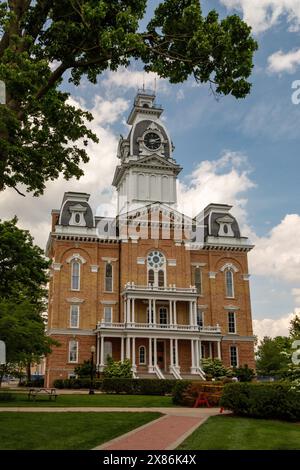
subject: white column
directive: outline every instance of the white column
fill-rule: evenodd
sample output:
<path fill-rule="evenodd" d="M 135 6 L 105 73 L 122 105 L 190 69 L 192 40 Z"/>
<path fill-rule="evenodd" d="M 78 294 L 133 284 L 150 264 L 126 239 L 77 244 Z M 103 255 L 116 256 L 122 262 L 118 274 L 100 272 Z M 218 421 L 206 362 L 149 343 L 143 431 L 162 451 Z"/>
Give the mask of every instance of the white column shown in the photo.
<path fill-rule="evenodd" d="M 191 340 L 191 363 L 192 361 L 191 368 L 191 372 L 194 373 L 195 371 L 195 353 L 194 340 Z"/>
<path fill-rule="evenodd" d="M 149 372 L 153 372 L 153 365 L 152 348 L 152 338 L 149 338 L 149 355 L 148 370 Z"/>
<path fill-rule="evenodd" d="M 210 340 L 209 345 L 209 357 L 212 358 L 212 343 Z"/>
<path fill-rule="evenodd" d="M 217 349 L 218 359 L 222 360 L 221 359 L 221 344 L 219 340 L 217 343 Z"/>
<path fill-rule="evenodd" d="M 101 345 L 100 366 L 104 366 L 104 338 L 105 337 L 101 336 Z"/>
<path fill-rule="evenodd" d="M 197 323 L 197 303 L 195 300 L 194 305 L 194 312 L 193 319 L 193 323 L 196 327 Z"/>
<path fill-rule="evenodd" d="M 157 366 L 157 338 L 154 338 L 154 366 Z"/>
<path fill-rule="evenodd" d="M 149 312 L 149 324 L 152 324 L 152 300 L 150 299 L 148 300 L 149 304 L 149 308 L 148 306 Z"/>
<path fill-rule="evenodd" d="M 169 324 L 172 325 L 174 324 L 173 317 L 172 304 L 172 300 L 169 300 Z"/>
<path fill-rule="evenodd" d="M 178 367 L 179 367 L 179 359 L 178 355 L 179 357 L 178 350 L 178 339 L 175 339 L 175 360 L 176 358 L 175 366 Z"/>
<path fill-rule="evenodd" d="M 121 337 L 121 360 L 123 363 L 124 359 L 124 337 Z"/>
<path fill-rule="evenodd" d="M 99 332 L 97 335 L 97 366 L 99 366 L 100 362 L 100 343 Z"/>
<path fill-rule="evenodd" d="M 127 323 L 127 301 L 125 296 L 124 299 L 124 323 Z"/>
<path fill-rule="evenodd" d="M 132 367 L 135 368 L 136 366 L 136 359 L 135 342 L 135 337 L 133 337 L 132 340 Z"/>
<path fill-rule="evenodd" d="M 130 337 L 127 337 L 126 340 L 126 359 L 130 359 Z"/>
<path fill-rule="evenodd" d="M 190 327 L 192 324 L 192 320 L 193 322 L 192 318 L 193 312 L 192 301 L 190 301 L 189 304 L 189 323 Z"/>
<path fill-rule="evenodd" d="M 135 298 L 133 298 L 132 301 L 132 323 L 135 323 Z"/>
<path fill-rule="evenodd" d="M 176 300 L 174 300 L 173 303 L 173 311 L 174 321 L 174 325 L 177 325 L 177 309 Z"/>
<path fill-rule="evenodd" d="M 157 324 L 156 311 L 156 299 L 153 299 L 153 320 L 154 324 Z"/>
<path fill-rule="evenodd" d="M 130 315 L 130 309 L 131 299 L 129 298 L 127 298 L 127 321 L 125 322 L 129 323 L 131 322 Z"/>
<path fill-rule="evenodd" d="M 201 367 L 202 357 L 202 344 L 201 340 L 198 340 L 198 365 L 196 366 Z"/>
<path fill-rule="evenodd" d="M 173 339 L 170 338 L 170 365 L 173 366 L 174 366 L 173 357 L 174 359 L 173 354 Z"/>

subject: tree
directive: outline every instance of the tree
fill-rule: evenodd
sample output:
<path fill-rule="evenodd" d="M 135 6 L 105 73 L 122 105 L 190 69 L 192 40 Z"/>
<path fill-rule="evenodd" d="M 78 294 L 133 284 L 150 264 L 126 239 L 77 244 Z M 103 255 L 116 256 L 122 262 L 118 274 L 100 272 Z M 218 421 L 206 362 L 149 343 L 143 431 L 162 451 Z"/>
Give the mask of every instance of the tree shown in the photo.
<path fill-rule="evenodd" d="M 205 373 L 207 376 L 211 376 L 213 378 L 217 378 L 227 376 L 229 371 L 222 363 L 222 361 L 218 359 L 212 359 L 208 358 L 206 359 L 202 359 L 202 368 Z"/>
<path fill-rule="evenodd" d="M 199 0 L 163 0 L 156 9 L 153 16 L 144 31 L 140 31 L 140 22 L 144 17 L 148 0 L 10 0 L 0 2 L 0 79 L 6 83 L 6 104 L 0 107 L 0 191 L 9 186 L 20 192 L 16 185 L 22 184 L 36 195 L 43 194 L 46 181 L 56 179 L 62 173 L 66 179 L 74 176 L 78 178 L 83 174 L 80 164 L 88 161 L 86 149 L 80 147 L 79 142 L 83 141 L 85 148 L 89 140 L 97 142 L 97 137 L 86 125 L 92 118 L 90 113 L 77 109 L 68 102 L 69 95 L 59 89 L 65 76 L 77 87 L 84 76 L 93 84 L 105 70 L 116 71 L 119 66 L 128 66 L 132 60 L 138 60 L 143 64 L 145 72 L 152 71 L 174 83 L 180 83 L 192 76 L 197 82 L 210 84 L 216 93 L 243 98 L 250 92 L 251 85 L 248 81 L 253 65 L 253 55 L 258 46 L 251 36 L 251 29 L 236 14 L 220 20 L 216 11 L 210 11 L 205 18 L 202 14 Z"/>
<path fill-rule="evenodd" d="M 46 285 L 48 280 L 47 271 L 49 267 L 49 263 L 44 256 L 43 250 L 33 244 L 33 240 L 29 232 L 18 228 L 17 225 L 17 217 L 11 220 L 0 222 L 0 299 L 14 299 L 14 301 L 21 301 L 26 300 L 37 304 L 42 312 L 46 295 Z"/>
<path fill-rule="evenodd" d="M 289 334 L 292 340 L 300 339 L 300 318 L 297 314 L 290 322 L 290 325 Z"/>
<path fill-rule="evenodd" d="M 74 372 L 79 378 L 90 377 L 91 377 L 92 373 L 92 367 L 91 360 L 85 360 L 83 363 L 74 368 Z M 96 366 L 97 365 L 93 364 L 93 376 L 96 375 Z"/>
<path fill-rule="evenodd" d="M 290 361 L 291 339 L 287 337 L 279 336 L 274 338 L 266 337 L 260 342 L 256 355 L 256 365 L 257 373 L 263 375 L 280 375 L 286 370 Z"/>
<path fill-rule="evenodd" d="M 0 339 L 6 342 L 7 366 L 0 366 L 0 381 L 7 370 L 21 366 L 26 367 L 28 372 L 28 376 L 30 380 L 30 364 L 39 361 L 41 356 L 51 352 L 51 345 L 59 344 L 45 335 L 45 324 L 41 314 L 45 311 L 47 293 L 46 286 L 48 279 L 47 273 L 50 263 L 45 259 L 43 251 L 33 244 L 33 240 L 28 231 L 19 229 L 17 225 L 17 218 L 12 220 L 0 222 Z"/>
<path fill-rule="evenodd" d="M 250 368 L 249 368 L 247 364 L 244 365 L 234 369 L 234 376 L 238 378 L 240 382 L 251 382 L 252 380 L 255 376 L 254 370 Z"/>

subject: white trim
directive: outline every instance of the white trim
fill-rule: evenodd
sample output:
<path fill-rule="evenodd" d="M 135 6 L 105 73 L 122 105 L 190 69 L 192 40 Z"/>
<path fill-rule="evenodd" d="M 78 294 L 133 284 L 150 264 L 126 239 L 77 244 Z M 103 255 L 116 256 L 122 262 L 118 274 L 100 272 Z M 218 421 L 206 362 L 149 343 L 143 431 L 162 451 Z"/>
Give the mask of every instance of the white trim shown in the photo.
<path fill-rule="evenodd" d="M 141 257 L 137 257 L 137 264 L 140 265 L 145 265 L 145 258 Z"/>
<path fill-rule="evenodd" d="M 73 339 L 69 341 L 68 354 L 68 363 L 78 363 L 78 354 L 79 350 L 78 345 L 78 341 Z M 71 352 L 71 345 L 72 343 L 76 343 L 76 360 L 71 360 L 70 356 Z"/>
<path fill-rule="evenodd" d="M 226 310 L 230 310 L 235 311 L 240 310 L 240 307 L 235 306 L 231 305 L 227 306 L 224 306 L 225 311 Z"/>
<path fill-rule="evenodd" d="M 116 305 L 118 302 L 114 300 L 101 300 L 100 303 L 104 305 Z"/>
<path fill-rule="evenodd" d="M 72 328 L 79 328 L 80 320 L 80 306 L 77 304 L 73 304 L 71 305 L 70 306 L 70 310 L 69 327 Z M 76 325 L 72 325 L 72 311 L 76 306 L 77 313 L 76 311 L 77 317 L 77 323 Z"/>
<path fill-rule="evenodd" d="M 106 262 L 110 262 L 109 263 L 118 261 L 118 258 L 106 257 L 101 257 L 101 260 Z"/>
<path fill-rule="evenodd" d="M 105 262 L 104 277 L 104 292 L 110 292 L 110 293 L 114 291 L 114 268 L 110 260 Z M 112 277 L 111 275 L 111 290 L 107 290 L 106 287 L 106 280 L 109 279 L 106 275 L 106 271 L 107 265 L 110 265 L 111 267 Z"/>
<path fill-rule="evenodd" d="M 99 266 L 97 265 L 91 265 L 90 267 L 90 271 L 94 273 L 97 273 L 99 269 Z"/>
<path fill-rule="evenodd" d="M 83 303 L 86 300 L 75 297 L 71 297 L 73 298 L 67 298 L 66 301 L 70 303 L 77 304 Z"/>
<path fill-rule="evenodd" d="M 226 270 L 230 270 L 235 272 L 236 273 L 240 270 L 232 263 L 225 263 L 220 269 L 221 272 L 224 272 Z"/>
<path fill-rule="evenodd" d="M 215 279 L 216 278 L 216 274 L 218 273 L 214 272 L 209 272 L 208 274 L 210 279 Z"/>
<path fill-rule="evenodd" d="M 228 311 L 227 314 L 227 334 L 237 334 L 237 328 L 236 319 L 236 315 L 235 311 Z M 232 314 L 233 314 L 234 324 L 234 331 L 229 331 L 229 315 Z"/>
<path fill-rule="evenodd" d="M 87 263 L 86 262 L 86 260 L 78 253 L 73 253 L 71 256 L 66 259 L 66 261 L 68 264 L 72 262 L 73 260 L 75 261 L 77 260 L 83 264 Z"/>
<path fill-rule="evenodd" d="M 239 367 L 239 355 L 238 346 L 233 344 L 232 343 L 229 347 L 229 351 L 230 365 L 232 367 Z M 231 349 L 232 347 L 236 348 L 236 362 L 237 362 L 236 366 L 233 366 L 231 362 L 232 362 L 231 359 L 232 358 L 231 355 Z"/>
<path fill-rule="evenodd" d="M 192 262 L 191 263 L 190 262 L 191 266 L 198 267 L 205 267 L 207 264 L 208 263 Z"/>
<path fill-rule="evenodd" d="M 168 266 L 176 266 L 177 264 L 177 263 L 176 259 L 168 259 L 167 262 Z"/>
<path fill-rule="evenodd" d="M 146 365 L 147 363 L 147 349 L 145 345 L 140 345 L 139 348 L 138 358 L 139 360 L 139 365 Z M 141 348 L 144 348 L 144 362 L 141 362 L 140 359 L 140 352 Z"/>
<path fill-rule="evenodd" d="M 79 259 L 77 257 L 75 260 L 75 257 L 71 263 L 71 291 L 80 291 L 81 277 L 81 264 Z M 78 288 L 74 288 L 73 285 L 73 270 L 75 263 L 78 264 L 79 268 L 78 273 Z"/>
<path fill-rule="evenodd" d="M 243 274 L 243 280 L 245 281 L 249 281 L 250 280 L 250 276 L 252 275 L 248 274 Z"/>
<path fill-rule="evenodd" d="M 57 263 L 53 262 L 52 265 L 52 269 L 55 271 L 60 271 L 62 266 L 62 265 L 61 263 Z"/>
<path fill-rule="evenodd" d="M 235 298 L 235 292 L 234 279 L 234 275 L 233 270 L 228 268 L 224 273 L 225 279 L 225 297 L 229 299 L 231 299 Z M 232 291 L 232 295 L 228 295 L 228 289 L 227 276 L 229 272 L 231 275 L 231 281 Z"/>

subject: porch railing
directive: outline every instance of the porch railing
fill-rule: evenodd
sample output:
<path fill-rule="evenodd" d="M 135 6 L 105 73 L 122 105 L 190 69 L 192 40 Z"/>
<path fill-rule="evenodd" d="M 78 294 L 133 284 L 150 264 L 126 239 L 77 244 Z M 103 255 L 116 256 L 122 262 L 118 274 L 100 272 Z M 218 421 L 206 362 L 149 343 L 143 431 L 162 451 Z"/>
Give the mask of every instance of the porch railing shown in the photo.
<path fill-rule="evenodd" d="M 97 323 L 97 329 L 135 329 L 139 330 L 144 329 L 150 330 L 153 329 L 177 331 L 190 331 L 194 332 L 197 331 L 201 333 L 221 333 L 221 329 L 219 325 L 213 326 L 203 326 L 201 327 L 196 325 L 168 324 L 141 323 L 116 323 L 106 322 L 102 321 Z"/>

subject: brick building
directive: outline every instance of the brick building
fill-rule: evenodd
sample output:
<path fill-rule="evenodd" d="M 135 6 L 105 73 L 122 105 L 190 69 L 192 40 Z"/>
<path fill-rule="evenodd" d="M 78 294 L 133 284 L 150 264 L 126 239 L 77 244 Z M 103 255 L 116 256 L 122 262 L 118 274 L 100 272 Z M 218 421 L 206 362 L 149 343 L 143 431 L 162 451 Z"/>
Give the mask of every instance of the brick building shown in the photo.
<path fill-rule="evenodd" d="M 174 148 L 168 132 L 160 118 L 163 109 L 155 104 L 155 95 L 138 92 L 127 122 L 131 127 L 128 138 L 121 137 L 118 148 L 120 163 L 116 169 L 113 182 L 118 194 L 117 216 L 109 219 L 94 215 L 90 206 L 88 193 L 65 192 L 60 210 L 52 210 L 52 227 L 46 252 L 52 260 L 51 278 L 49 291 L 48 333 L 62 344 L 47 358 L 46 382 L 49 387 L 55 378 L 66 378 L 74 375 L 74 366 L 91 357 L 91 346 L 97 348 L 95 357 L 98 370 L 102 371 L 109 354 L 115 360 L 131 359 L 134 377 L 204 377 L 201 367 L 201 358 L 219 357 L 226 366 L 247 365 L 254 368 L 254 354 L 247 254 L 252 247 L 246 238 L 241 236 L 238 221 L 230 214 L 231 206 L 223 204 L 211 204 L 195 217 L 190 218 L 177 211 L 176 181 L 181 168 L 172 156 Z"/>

